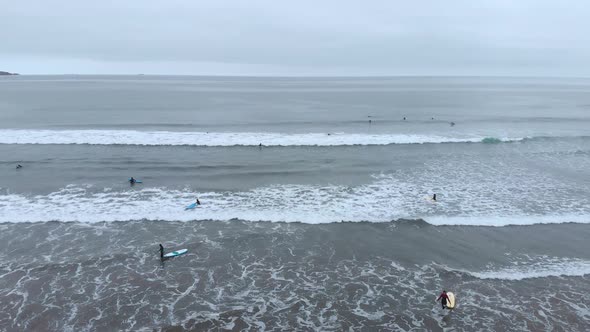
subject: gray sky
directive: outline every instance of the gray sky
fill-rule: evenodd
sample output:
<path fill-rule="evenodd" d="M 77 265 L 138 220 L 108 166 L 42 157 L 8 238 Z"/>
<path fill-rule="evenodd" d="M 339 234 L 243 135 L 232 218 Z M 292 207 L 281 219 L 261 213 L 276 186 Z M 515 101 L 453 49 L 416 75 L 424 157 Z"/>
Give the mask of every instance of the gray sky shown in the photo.
<path fill-rule="evenodd" d="M 315 0 L 282 1 L 278 0 L 245 0 L 241 1 L 213 0 L 107 0 L 95 1 L 73 0 L 0 0 L 0 70 L 20 72 L 26 74 L 137 74 L 270 75 L 479 75 L 590 76 L 590 2 L 586 0 L 553 1 L 537 0 L 414 0 L 408 1 L 386 0 Z"/>

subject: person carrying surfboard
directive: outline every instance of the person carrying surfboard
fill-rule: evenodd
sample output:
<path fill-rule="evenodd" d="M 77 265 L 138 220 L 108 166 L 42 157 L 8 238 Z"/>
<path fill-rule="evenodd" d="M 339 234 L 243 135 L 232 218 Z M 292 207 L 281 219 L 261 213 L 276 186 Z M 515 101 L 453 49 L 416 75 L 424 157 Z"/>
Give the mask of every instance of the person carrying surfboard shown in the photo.
<path fill-rule="evenodd" d="M 446 309 L 447 307 L 447 302 L 449 298 L 448 297 L 446 290 L 443 290 L 439 297 L 438 297 L 436 301 L 438 302 L 439 300 L 441 301 L 442 309 Z"/>

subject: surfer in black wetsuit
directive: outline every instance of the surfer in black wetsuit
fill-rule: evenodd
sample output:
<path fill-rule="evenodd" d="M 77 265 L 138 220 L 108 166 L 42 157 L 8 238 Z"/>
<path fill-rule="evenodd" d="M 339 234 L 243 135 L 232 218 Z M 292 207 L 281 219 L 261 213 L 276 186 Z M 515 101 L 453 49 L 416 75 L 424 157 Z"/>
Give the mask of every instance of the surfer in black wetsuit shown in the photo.
<path fill-rule="evenodd" d="M 160 258 L 163 259 L 164 257 L 164 248 L 161 243 L 160 245 L 159 243 Z"/>
<path fill-rule="evenodd" d="M 132 184 L 132 185 L 136 183 L 136 181 L 132 176 L 129 180 L 130 184 Z"/>
<path fill-rule="evenodd" d="M 448 296 L 445 289 L 443 291 L 437 299 L 436 301 L 438 302 L 439 300 L 441 301 L 442 309 L 446 309 L 447 305 Z"/>
<path fill-rule="evenodd" d="M 201 205 L 201 204 L 198 198 L 197 197 L 196 202 L 197 205 Z"/>
<path fill-rule="evenodd" d="M 434 194 L 433 193 L 432 199 L 433 201 L 437 201 L 436 195 L 437 196 L 438 195 Z"/>
<path fill-rule="evenodd" d="M 23 167 L 22 165 L 18 164 L 16 167 L 16 169 L 19 169 Z"/>

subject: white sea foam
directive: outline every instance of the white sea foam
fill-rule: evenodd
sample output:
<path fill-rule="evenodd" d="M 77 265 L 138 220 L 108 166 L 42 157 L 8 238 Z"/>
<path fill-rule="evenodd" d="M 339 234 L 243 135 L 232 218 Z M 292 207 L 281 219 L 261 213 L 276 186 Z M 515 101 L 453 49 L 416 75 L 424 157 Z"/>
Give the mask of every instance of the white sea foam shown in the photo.
<path fill-rule="evenodd" d="M 517 215 L 500 216 L 488 215 L 460 216 L 433 216 L 426 219 L 430 224 L 439 226 L 446 225 L 458 225 L 481 226 L 496 226 L 519 225 L 547 224 L 564 223 L 590 223 L 590 214 L 585 214 L 579 215 L 564 213 L 553 215 L 529 215 L 525 214 Z"/>
<path fill-rule="evenodd" d="M 330 146 L 409 144 L 480 142 L 488 137 L 477 135 L 452 137 L 432 135 L 333 133 L 314 133 L 296 134 L 261 132 L 188 132 L 116 130 L 16 130 L 6 129 L 0 131 L 0 144 L 81 144 L 104 145 L 165 145 L 174 146 L 181 145 L 204 146 L 257 146 L 261 144 L 268 146 Z M 525 139 L 522 137 L 497 138 L 498 141 L 519 141 Z"/>
<path fill-rule="evenodd" d="M 455 216 L 455 207 L 441 203 L 433 204 L 419 195 L 407 195 L 401 192 L 386 179 L 380 179 L 374 183 L 353 188 L 340 186 L 277 185 L 240 192 L 196 192 L 155 188 L 122 191 L 108 190 L 96 192 L 84 187 L 70 186 L 47 195 L 30 196 L 19 194 L 0 195 L 0 222 L 29 222 L 62 221 L 94 222 L 109 221 L 150 220 L 179 221 L 202 220 L 230 220 L 234 218 L 251 221 L 326 223 L 345 221 L 387 222 L 401 218 L 417 219 L 422 218 L 435 225 L 472 225 L 503 226 L 511 224 L 526 224 L 576 222 L 585 223 L 590 222 L 590 214 L 582 211 L 580 215 L 566 215 L 557 209 L 553 215 L 516 215 L 517 210 L 505 205 L 485 205 L 469 211 L 473 216 Z M 193 210 L 184 211 L 185 206 L 193 202 L 198 195 L 203 205 Z M 510 213 L 510 217 L 495 217 Z"/>
<path fill-rule="evenodd" d="M 540 257 L 534 257 L 530 258 L 525 261 L 520 260 L 512 262 L 511 266 L 499 268 L 490 268 L 489 270 L 478 272 L 467 272 L 477 278 L 484 279 L 515 280 L 520 280 L 534 278 L 569 276 L 584 276 L 590 274 L 590 261 L 573 258 L 563 258 L 542 256 Z"/>

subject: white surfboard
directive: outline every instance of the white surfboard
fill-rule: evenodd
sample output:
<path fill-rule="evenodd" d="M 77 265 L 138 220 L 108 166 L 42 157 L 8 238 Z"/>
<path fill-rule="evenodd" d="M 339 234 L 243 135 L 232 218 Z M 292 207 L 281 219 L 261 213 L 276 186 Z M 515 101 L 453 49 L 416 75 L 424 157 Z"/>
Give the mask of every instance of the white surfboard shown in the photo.
<path fill-rule="evenodd" d="M 434 200 L 433 201 L 432 196 L 425 196 L 424 199 L 429 202 L 433 203 L 437 203 L 438 202 Z"/>
<path fill-rule="evenodd" d="M 447 308 L 451 310 L 455 308 L 456 302 L 455 296 L 454 293 L 450 292 L 448 292 L 446 293 L 448 297 L 447 304 Z"/>
<path fill-rule="evenodd" d="M 187 249 L 183 249 L 175 251 L 166 254 L 162 257 L 167 258 L 178 256 L 184 254 L 189 250 Z"/>

